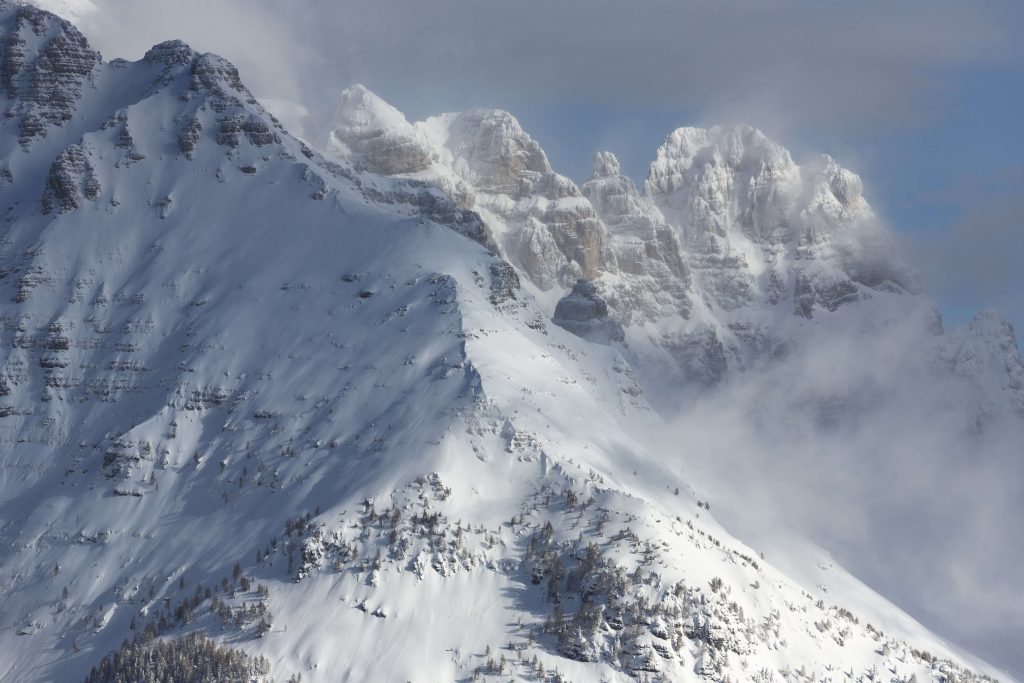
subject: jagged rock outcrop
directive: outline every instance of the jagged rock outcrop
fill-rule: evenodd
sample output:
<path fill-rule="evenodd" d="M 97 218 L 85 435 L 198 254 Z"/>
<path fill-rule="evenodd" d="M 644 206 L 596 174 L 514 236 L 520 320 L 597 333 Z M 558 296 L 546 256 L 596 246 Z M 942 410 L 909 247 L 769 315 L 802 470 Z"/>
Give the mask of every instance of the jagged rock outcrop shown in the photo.
<path fill-rule="evenodd" d="M 178 148 L 187 158 L 191 159 L 193 155 L 196 145 L 198 144 L 203 127 L 197 116 L 193 115 L 187 121 L 179 133 L 178 138 Z"/>
<path fill-rule="evenodd" d="M 83 35 L 71 23 L 30 5 L 0 5 L 0 11 L 7 9 L 0 31 L 0 90 L 12 101 L 4 115 L 19 120 L 19 143 L 27 146 L 35 137 L 45 137 L 49 126 L 60 126 L 71 118 L 82 93 L 83 86 L 100 64 L 100 54 L 91 49 Z"/>
<path fill-rule="evenodd" d="M 399 111 L 362 86 L 357 85 L 345 90 L 341 95 L 334 119 L 334 130 L 330 131 L 327 147 L 335 155 L 350 158 L 361 168 L 377 173 L 392 175 L 414 173 L 426 169 L 437 159 L 424 138 L 405 118 Z"/>
<path fill-rule="evenodd" d="M 600 295 L 593 283 L 581 279 L 577 281 L 570 293 L 558 301 L 554 311 L 552 322 L 589 341 L 600 343 L 621 342 L 626 338 L 622 327 L 616 320 L 609 317 L 608 305 Z"/>
<path fill-rule="evenodd" d="M 994 386 L 1002 389 L 1000 398 L 1008 401 L 1013 410 L 1024 416 L 1024 362 L 1021 357 L 1019 343 L 1013 326 L 995 311 L 982 311 L 973 318 L 968 325 L 954 329 L 942 339 L 939 348 L 939 360 L 954 373 L 979 387 Z M 988 413 L 996 413 L 1001 411 L 1000 401 L 990 400 L 984 411 Z"/>
<path fill-rule="evenodd" d="M 492 304 L 500 305 L 517 299 L 517 293 L 521 287 L 521 282 L 518 274 L 513 266 L 506 261 L 497 258 L 489 267 L 490 281 L 489 285 L 490 291 L 490 300 Z"/>
<path fill-rule="evenodd" d="M 824 156 L 800 167 L 785 149 L 751 127 L 682 128 L 670 134 L 657 152 L 642 194 L 608 151 L 596 154 L 593 176 L 580 187 L 553 171 L 542 149 L 509 113 L 489 109 L 447 114 L 411 125 L 400 113 L 360 86 L 344 92 L 328 142 L 335 154 L 363 168 L 391 174 L 411 174 L 431 184 L 480 217 L 497 250 L 538 290 L 569 292 L 581 278 L 591 283 L 638 353 L 661 353 L 676 366 L 677 378 L 701 386 L 717 383 L 730 371 L 755 366 L 787 345 L 794 319 L 809 319 L 882 294 L 920 293 L 920 286 L 864 200 L 859 177 Z"/>
<path fill-rule="evenodd" d="M 682 128 L 672 133 L 658 151 L 646 183 L 647 191 L 681 235 L 698 283 L 715 307 L 725 311 L 776 303 L 791 297 L 795 314 L 810 318 L 818 307 L 831 311 L 859 299 L 866 290 L 920 291 L 912 272 L 900 260 L 886 232 L 876 220 L 862 194 L 860 178 L 824 156 L 803 167 L 797 165 L 786 150 L 749 126 L 708 128 Z"/>
<path fill-rule="evenodd" d="M 537 193 L 535 189 L 539 184 L 548 185 L 549 198 L 556 199 L 563 192 L 572 192 L 566 187 L 550 182 L 552 171 L 545 154 L 538 143 L 528 136 L 511 114 L 497 110 L 475 109 L 448 118 L 447 125 L 449 140 L 446 146 L 455 160 L 456 172 L 481 192 L 489 194 L 503 194 L 515 199 Z"/>
<path fill-rule="evenodd" d="M 576 185 L 553 171 L 538 143 L 527 135 L 513 116 L 503 111 L 478 109 L 428 120 L 421 126 L 424 131 L 443 127 L 446 132 L 444 147 L 451 172 L 473 189 L 476 206 L 499 217 L 506 225 L 500 243 L 515 264 L 520 265 L 542 290 L 556 285 L 569 286 L 579 277 L 593 279 L 603 270 L 615 270 L 614 257 L 608 248 L 606 231 Z"/>
<path fill-rule="evenodd" d="M 52 164 L 46 182 L 46 187 L 42 199 L 42 210 L 45 215 L 56 209 L 63 212 L 79 208 L 84 200 L 95 201 L 99 194 L 101 187 L 94 168 L 84 150 L 79 145 L 72 145 L 63 151 Z"/>
<path fill-rule="evenodd" d="M 624 282 L 605 284 L 605 291 L 616 314 L 625 323 L 655 319 L 667 315 L 689 316 L 692 306 L 690 299 L 692 293 L 690 272 L 678 237 L 655 206 L 639 193 L 632 180 L 621 174 L 617 158 L 611 152 L 597 152 L 593 175 L 581 188 L 610 235 L 611 248 Z"/>
<path fill-rule="evenodd" d="M 190 67 L 199 54 L 186 43 L 180 40 L 169 40 L 157 44 L 150 48 L 143 56 L 143 62 L 161 65 L 165 67 L 172 67 L 177 66 Z"/>
<path fill-rule="evenodd" d="M 463 207 L 477 212 L 495 224 L 490 231 L 506 257 L 544 291 L 557 286 L 569 287 L 580 277 L 593 278 L 603 271 L 616 269 L 605 229 L 574 182 L 554 172 L 538 143 L 527 135 L 513 116 L 504 111 L 480 109 L 439 116 L 411 125 L 400 112 L 360 85 L 343 91 L 336 116 L 325 142 L 329 152 L 366 170 L 393 175 L 413 175 L 441 189 Z"/>

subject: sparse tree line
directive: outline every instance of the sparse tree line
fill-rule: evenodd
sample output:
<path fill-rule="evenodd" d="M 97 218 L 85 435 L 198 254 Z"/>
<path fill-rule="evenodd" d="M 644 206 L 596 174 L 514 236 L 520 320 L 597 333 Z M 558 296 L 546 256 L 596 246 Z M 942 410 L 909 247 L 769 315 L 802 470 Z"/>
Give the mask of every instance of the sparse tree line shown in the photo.
<path fill-rule="evenodd" d="M 242 651 L 217 645 L 214 641 L 197 632 L 174 640 L 164 640 L 146 643 L 140 639 L 123 642 L 119 650 L 103 658 L 84 679 L 84 683 L 272 683 L 269 660 L 261 656 L 251 657 Z"/>

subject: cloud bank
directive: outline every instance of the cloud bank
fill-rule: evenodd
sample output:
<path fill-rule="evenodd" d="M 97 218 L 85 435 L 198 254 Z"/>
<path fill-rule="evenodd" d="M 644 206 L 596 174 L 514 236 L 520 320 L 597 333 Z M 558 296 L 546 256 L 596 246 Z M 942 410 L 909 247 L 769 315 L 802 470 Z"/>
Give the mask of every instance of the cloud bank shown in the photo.
<path fill-rule="evenodd" d="M 202 50 L 216 51 L 238 63 L 251 87 L 262 96 L 300 102 L 314 112 L 331 110 L 336 92 L 352 82 L 365 82 L 412 116 L 474 105 L 577 102 L 697 109 L 721 118 L 743 117 L 769 129 L 775 121 L 790 127 L 813 126 L 823 129 L 887 127 L 929 116 L 946 94 L 936 72 L 946 67 L 1004 59 L 1017 50 L 1011 20 L 1021 13 L 1009 2 L 963 3 L 950 0 L 866 1 L 854 3 L 824 3 L 813 0 L 643 0 L 626 4 L 618 0 L 528 0 L 512 3 L 483 0 L 442 0 L 426 3 L 397 0 L 212 0 L 39 0 L 53 9 L 70 8 L 106 56 L 133 57 L 167 37 L 181 37 Z"/>
<path fill-rule="evenodd" d="M 1024 321 L 1024 297 L 1016 284 L 1024 271 L 1024 166 L 996 169 L 987 175 L 966 180 L 947 191 L 941 200 L 958 206 L 958 215 L 948 227 L 937 233 L 916 236 L 911 247 L 936 296 L 960 310 L 968 310 L 978 301 L 985 301 L 1014 321 Z"/>
<path fill-rule="evenodd" d="M 852 339 L 827 334 L 806 344 L 790 360 L 758 376 L 746 376 L 679 415 L 662 449 L 675 455 L 679 470 L 715 502 L 714 514 L 728 526 L 753 539 L 793 533 L 810 537 L 834 555 L 842 566 L 926 624 L 977 654 L 1024 676 L 1024 663 L 1019 646 L 1024 627 L 1024 603 L 1018 599 L 1024 563 L 1020 524 L 1024 516 L 1024 461 L 1020 460 L 1024 429 L 1020 419 L 972 414 L 972 388 L 930 365 L 929 341 L 909 326 Z"/>

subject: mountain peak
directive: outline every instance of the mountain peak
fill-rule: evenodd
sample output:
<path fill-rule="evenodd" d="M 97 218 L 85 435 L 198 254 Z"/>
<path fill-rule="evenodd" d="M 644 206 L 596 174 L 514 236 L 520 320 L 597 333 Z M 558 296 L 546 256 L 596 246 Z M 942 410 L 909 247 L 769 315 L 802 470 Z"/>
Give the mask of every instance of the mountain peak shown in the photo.
<path fill-rule="evenodd" d="M 977 313 L 966 326 L 968 336 L 978 338 L 984 338 L 996 343 L 1004 349 L 1011 352 L 1015 351 L 1019 348 L 1016 332 L 1012 323 L 996 310 L 986 309 Z"/>
<path fill-rule="evenodd" d="M 345 159 L 363 169 L 385 175 L 413 173 L 427 169 L 434 161 L 436 156 L 422 136 L 401 112 L 361 84 L 354 84 L 341 93 L 327 133 L 326 148 L 334 156 Z"/>
<path fill-rule="evenodd" d="M 386 130 L 404 131 L 411 127 L 405 116 L 396 108 L 361 84 L 355 84 L 341 92 L 333 121 L 334 126 L 347 136 L 361 136 L 380 132 Z"/>
<path fill-rule="evenodd" d="M 148 63 L 162 63 L 168 66 L 176 64 L 189 64 L 197 57 L 197 53 L 186 43 L 180 40 L 168 40 L 155 45 L 145 53 L 143 60 Z"/>
<path fill-rule="evenodd" d="M 606 151 L 598 151 L 595 155 L 592 179 L 596 179 L 606 177 L 620 175 L 621 171 L 619 162 L 617 158 L 612 152 Z"/>
<path fill-rule="evenodd" d="M 456 157 L 464 160 L 466 174 L 470 180 L 490 192 L 502 193 L 515 197 L 520 193 L 520 181 L 527 173 L 548 174 L 553 172 L 545 153 L 539 144 L 525 132 L 515 117 L 504 110 L 476 108 L 456 115 L 450 120 L 448 147 Z"/>
<path fill-rule="evenodd" d="M 669 134 L 657 153 L 656 159 L 651 166 L 651 176 L 657 176 L 672 168 L 684 169 L 694 165 L 713 164 L 735 169 L 758 166 L 768 164 L 779 167 L 790 167 L 794 165 L 788 150 L 770 139 L 757 129 L 745 124 L 719 125 L 708 128 L 692 127 L 681 127 Z"/>
<path fill-rule="evenodd" d="M 0 66 L 0 87 L 15 104 L 7 110 L 7 118 L 20 118 L 20 143 L 25 146 L 38 137 L 45 137 L 50 126 L 59 126 L 70 119 L 81 96 L 84 82 L 102 62 L 99 53 L 92 49 L 83 35 L 69 22 L 53 14 L 30 5 L 0 4 L 0 51 L 4 56 Z"/>
<path fill-rule="evenodd" d="M 861 599 L 837 568 L 794 582 L 721 526 L 693 494 L 678 444 L 659 444 L 677 430 L 654 411 L 676 411 L 678 394 L 724 378 L 761 383 L 756 371 L 809 350 L 819 329 L 852 335 L 878 310 L 903 312 L 915 303 L 888 285 L 887 271 L 840 239 L 859 227 L 833 197 L 856 189 L 836 163 L 802 170 L 752 127 L 687 128 L 671 134 L 664 157 L 668 192 L 644 197 L 608 151 L 596 153 L 594 177 L 581 187 L 553 170 L 542 148 L 509 112 L 481 108 L 415 123 L 360 84 L 343 91 L 330 137 L 335 164 L 286 132 L 248 92 L 231 62 L 174 40 L 158 44 L 140 61 L 103 64 L 75 30 L 36 9 L 2 14 L 3 94 L 14 113 L 0 120 L 5 231 L 0 240 L 0 465 L 13 475 L 1 477 L 0 571 L 6 616 L 0 644 L 3 679 L 77 680 L 128 637 L 134 650 L 200 631 L 268 658 L 265 669 L 280 681 L 299 668 L 314 682 L 342 677 L 381 680 L 512 678 L 571 680 L 823 679 L 845 670 L 975 680 L 943 660 L 948 649 L 917 626 L 912 628 L 914 654 L 896 620 L 887 637 L 856 619 L 895 611 L 877 595 Z M 982 368 L 1011 389 L 1022 384 L 981 337 L 957 355 L 959 369 Z M 18 146 L 32 115 L 46 141 Z M 786 415 L 790 394 L 772 382 L 770 403 Z M 426 639 L 440 612 L 456 616 Z M 340 632 L 352 647 L 331 647 Z M 502 659 L 485 667 L 481 651 Z"/>

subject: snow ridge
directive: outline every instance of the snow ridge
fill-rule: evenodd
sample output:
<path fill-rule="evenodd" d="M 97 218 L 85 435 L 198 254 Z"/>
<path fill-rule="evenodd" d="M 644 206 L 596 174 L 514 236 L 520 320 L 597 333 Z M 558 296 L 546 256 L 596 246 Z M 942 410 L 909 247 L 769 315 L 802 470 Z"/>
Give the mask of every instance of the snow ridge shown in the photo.
<path fill-rule="evenodd" d="M 0 556 L 0 681 L 79 680 L 126 639 L 173 641 L 196 631 L 251 654 L 262 676 L 301 672 L 304 680 L 730 680 L 849 679 L 986 680 L 991 667 L 956 651 L 835 566 L 813 587 L 788 578 L 726 530 L 644 437 L 664 424 L 652 408 L 658 357 L 711 384 L 754 351 L 753 337 L 811 324 L 788 294 L 764 314 L 767 254 L 807 277 L 814 323 L 832 300 L 838 313 L 868 302 L 918 300 L 899 269 L 849 250 L 833 232 L 869 219 L 855 178 L 827 164 L 804 171 L 752 130 L 690 132 L 665 148 L 664 189 L 641 194 L 609 154 L 598 155 L 594 177 L 581 187 L 553 170 L 541 148 L 508 113 L 480 109 L 412 124 L 363 87 L 346 91 L 323 155 L 291 136 L 253 97 L 230 62 L 171 40 L 136 62 L 101 62 L 70 24 L 38 10 L 1 4 L 4 106 L 17 115 L 0 120 L 3 229 L 0 244 Z M 52 116 L 22 84 L 38 77 L 63 93 Z M 960 344 L 951 361 L 956 368 L 997 367 L 1000 354 L 982 355 Z M 701 232 L 673 223 L 680 211 L 716 217 L 715 228 Z M 978 324 L 975 336 L 1006 335 L 998 325 Z M 736 195 L 734 177 L 751 178 L 750 192 Z"/>

